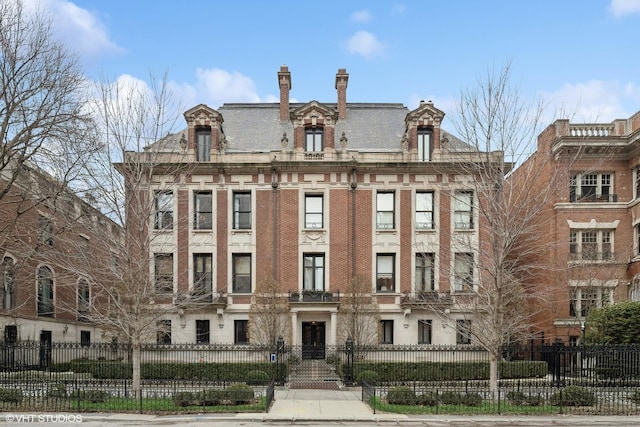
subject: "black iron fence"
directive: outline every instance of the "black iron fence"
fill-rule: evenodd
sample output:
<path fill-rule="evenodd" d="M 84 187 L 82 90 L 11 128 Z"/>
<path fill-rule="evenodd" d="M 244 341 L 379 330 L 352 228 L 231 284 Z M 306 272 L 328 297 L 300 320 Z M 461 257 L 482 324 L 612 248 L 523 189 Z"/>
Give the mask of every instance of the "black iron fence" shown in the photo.
<path fill-rule="evenodd" d="M 572 346 L 554 345 L 505 348 L 498 366 L 500 379 L 497 389 L 489 384 L 489 356 L 483 348 L 468 346 L 358 346 L 350 342 L 333 346 L 293 346 L 280 341 L 273 346 L 237 345 L 143 345 L 140 350 L 140 387 L 133 389 L 133 349 L 127 344 L 83 344 L 57 343 L 46 345 L 35 342 L 0 343 L 0 410 L 111 411 L 159 412 L 166 411 L 266 411 L 274 397 L 274 385 L 299 384 L 313 386 L 336 382 L 344 386 L 363 386 L 363 398 L 376 410 L 392 410 L 394 405 L 408 404 L 428 412 L 478 411 L 496 413 L 564 412 L 638 414 L 640 399 L 640 346 Z"/>

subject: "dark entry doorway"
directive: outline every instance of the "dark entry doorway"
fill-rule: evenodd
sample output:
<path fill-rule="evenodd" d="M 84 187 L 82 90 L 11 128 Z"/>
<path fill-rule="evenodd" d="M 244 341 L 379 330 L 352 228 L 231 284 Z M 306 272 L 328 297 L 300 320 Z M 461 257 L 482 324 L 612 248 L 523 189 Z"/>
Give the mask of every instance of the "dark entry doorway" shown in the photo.
<path fill-rule="evenodd" d="M 325 322 L 302 322 L 302 359 L 325 359 Z"/>
<path fill-rule="evenodd" d="M 51 331 L 42 330 L 40 334 L 40 367 L 44 368 L 49 366 L 51 361 L 52 343 L 52 335 Z"/>

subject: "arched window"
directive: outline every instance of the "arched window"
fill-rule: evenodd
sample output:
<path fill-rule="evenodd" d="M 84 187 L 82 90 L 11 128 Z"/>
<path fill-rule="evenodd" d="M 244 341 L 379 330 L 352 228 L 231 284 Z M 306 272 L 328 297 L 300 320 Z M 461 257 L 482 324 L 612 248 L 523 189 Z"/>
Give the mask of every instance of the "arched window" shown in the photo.
<path fill-rule="evenodd" d="M 37 275 L 38 292 L 37 309 L 37 316 L 54 316 L 54 299 L 53 278 L 53 274 L 50 268 L 44 266 L 38 268 Z"/>
<path fill-rule="evenodd" d="M 4 257 L 2 264 L 2 275 L 3 279 L 2 284 L 2 308 L 5 310 L 9 310 L 15 308 L 15 273 L 14 260 L 10 257 Z"/>

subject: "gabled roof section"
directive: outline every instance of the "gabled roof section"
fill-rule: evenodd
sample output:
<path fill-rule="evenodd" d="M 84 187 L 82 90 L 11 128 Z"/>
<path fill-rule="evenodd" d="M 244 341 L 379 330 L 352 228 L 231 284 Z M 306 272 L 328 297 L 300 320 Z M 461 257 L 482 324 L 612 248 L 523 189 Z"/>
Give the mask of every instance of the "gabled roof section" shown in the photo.
<path fill-rule="evenodd" d="M 418 121 L 422 121 L 421 125 L 430 125 L 435 127 L 439 127 L 444 117 L 445 113 L 442 111 L 434 107 L 433 103 L 431 101 L 427 102 L 421 101 L 419 107 L 412 111 L 407 114 L 405 121 L 408 127 L 411 122 Z"/>
<path fill-rule="evenodd" d="M 200 104 L 186 111 L 184 114 L 185 119 L 190 127 L 193 126 L 213 126 L 214 123 L 222 123 L 223 121 L 222 115 L 219 112 L 205 104 Z"/>
<path fill-rule="evenodd" d="M 301 119 L 307 117 L 317 117 L 325 119 L 325 124 L 329 124 L 331 123 L 326 123 L 326 119 L 332 119 L 334 124 L 337 119 L 338 113 L 332 108 L 326 105 L 314 100 L 295 109 L 291 113 L 291 117 L 295 119 Z"/>

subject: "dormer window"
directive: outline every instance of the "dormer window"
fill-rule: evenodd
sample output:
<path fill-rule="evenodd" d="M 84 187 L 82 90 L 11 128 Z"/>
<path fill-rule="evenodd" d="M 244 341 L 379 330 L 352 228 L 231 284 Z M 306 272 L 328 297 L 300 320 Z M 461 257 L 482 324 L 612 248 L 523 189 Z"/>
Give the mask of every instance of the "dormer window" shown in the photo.
<path fill-rule="evenodd" d="M 324 149 L 324 143 L 323 139 L 324 133 L 324 129 L 321 127 L 307 127 L 305 130 L 305 152 L 322 152 Z"/>
<path fill-rule="evenodd" d="M 417 142 L 418 156 L 418 160 L 423 161 L 431 161 L 432 145 L 432 130 L 427 127 L 419 127 L 417 131 Z"/>
<path fill-rule="evenodd" d="M 196 161 L 210 161 L 211 149 L 211 127 L 201 127 L 196 129 Z"/>

